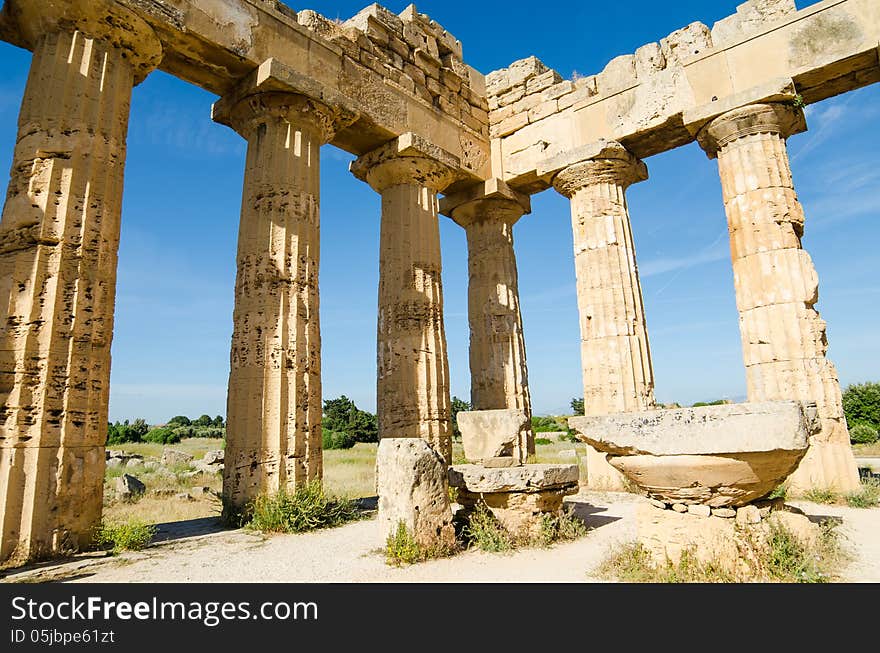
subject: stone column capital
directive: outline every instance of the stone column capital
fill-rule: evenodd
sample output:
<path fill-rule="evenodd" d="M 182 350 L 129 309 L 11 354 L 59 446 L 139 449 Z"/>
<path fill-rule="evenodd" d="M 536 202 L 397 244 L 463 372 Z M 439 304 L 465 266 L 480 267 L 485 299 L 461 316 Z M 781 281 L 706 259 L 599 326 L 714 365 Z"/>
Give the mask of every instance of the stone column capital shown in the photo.
<path fill-rule="evenodd" d="M 269 120 L 283 120 L 294 125 L 309 128 L 324 143 L 328 143 L 333 137 L 338 128 L 338 114 L 334 109 L 323 103 L 302 94 L 283 91 L 266 91 L 247 96 L 234 103 L 225 113 L 213 116 L 215 120 L 231 127 L 245 139 L 249 141 L 258 126 Z"/>
<path fill-rule="evenodd" d="M 745 136 L 762 133 L 774 133 L 785 139 L 792 135 L 807 130 L 803 109 L 792 104 L 775 102 L 754 104 L 738 108 L 721 115 L 706 124 L 697 134 L 697 141 L 710 158 L 716 158 L 719 151 L 726 145 Z"/>
<path fill-rule="evenodd" d="M 460 159 L 413 133 L 406 133 L 382 146 L 362 156 L 350 165 L 350 171 L 359 179 L 366 182 L 375 190 L 380 193 L 386 189 L 397 185 L 416 184 L 426 187 L 435 192 L 441 192 L 463 177 Z"/>
<path fill-rule="evenodd" d="M 493 178 L 455 194 L 444 197 L 440 202 L 440 213 L 448 216 L 460 226 L 466 228 L 473 224 L 490 221 L 506 223 L 513 226 L 524 214 L 531 212 L 530 197 L 513 190 L 502 180 Z"/>
<path fill-rule="evenodd" d="M 585 187 L 602 183 L 611 183 L 624 188 L 648 178 L 647 168 L 643 161 L 637 158 L 618 142 L 602 140 L 588 147 L 588 149 L 579 153 L 587 155 L 570 163 L 562 160 L 552 161 L 544 165 L 552 167 L 557 164 L 560 171 L 555 174 L 552 180 L 553 187 L 563 195 L 570 198 L 573 194 Z M 574 157 L 568 156 L 569 161 Z"/>
<path fill-rule="evenodd" d="M 113 0 L 6 0 L 4 10 L 16 26 L 19 40 L 16 44 L 33 51 L 46 35 L 61 32 L 73 33 L 78 31 L 85 37 L 99 41 L 120 51 L 122 57 L 128 61 L 133 68 L 135 85 L 144 80 L 148 74 L 158 67 L 162 59 L 162 44 L 150 25 L 138 15 Z"/>

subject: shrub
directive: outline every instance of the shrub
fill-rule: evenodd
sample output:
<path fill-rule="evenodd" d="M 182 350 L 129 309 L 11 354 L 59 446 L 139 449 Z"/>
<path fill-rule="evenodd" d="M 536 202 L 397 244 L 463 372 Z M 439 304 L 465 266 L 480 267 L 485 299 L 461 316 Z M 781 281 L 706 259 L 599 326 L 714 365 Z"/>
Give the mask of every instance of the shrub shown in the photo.
<path fill-rule="evenodd" d="M 268 532 L 295 533 L 338 526 L 361 518 L 361 514 L 353 500 L 334 497 L 326 495 L 319 479 L 298 487 L 292 492 L 283 490 L 270 495 L 261 495 L 254 502 L 249 512 L 250 520 L 247 524 L 248 528 Z"/>
<path fill-rule="evenodd" d="M 168 422 L 168 425 L 187 426 L 191 425 L 191 420 L 185 416 L 180 415 L 171 418 Z"/>
<path fill-rule="evenodd" d="M 552 440 L 551 440 L 547 438 L 535 438 L 534 443 L 537 445 L 548 445 L 552 444 Z"/>
<path fill-rule="evenodd" d="M 541 528 L 539 538 L 539 543 L 545 546 L 549 546 L 560 541 L 569 541 L 577 539 L 586 535 L 588 530 L 584 522 L 567 509 L 560 514 L 555 515 L 549 514 L 542 515 Z"/>
<path fill-rule="evenodd" d="M 108 423 L 108 431 L 107 444 L 112 445 L 133 442 L 140 442 L 149 430 L 149 427 L 144 419 L 139 418 L 130 423 L 127 419 L 124 422 Z"/>
<path fill-rule="evenodd" d="M 323 427 L 327 431 L 347 434 L 353 438 L 353 442 L 378 442 L 378 426 L 377 417 L 371 413 L 358 409 L 354 402 L 344 395 L 336 399 L 323 401 Z M 347 447 L 330 447 L 334 448 L 349 448 Z"/>
<path fill-rule="evenodd" d="M 472 404 L 457 397 L 453 396 L 451 402 L 451 416 L 453 432 L 453 438 L 461 438 L 461 433 L 457 421 L 458 412 L 464 411 L 466 412 L 472 410 Z"/>
<path fill-rule="evenodd" d="M 109 548 L 115 554 L 125 550 L 140 550 L 149 544 L 157 530 L 155 526 L 137 519 L 130 519 L 124 522 L 110 522 L 102 521 L 95 531 L 94 542 L 99 548 Z"/>
<path fill-rule="evenodd" d="M 859 422 L 850 427 L 849 432 L 851 442 L 855 444 L 868 444 L 876 442 L 878 439 L 878 430 L 870 424 L 863 422 Z"/>
<path fill-rule="evenodd" d="M 811 488 L 804 493 L 804 498 L 809 501 L 822 504 L 833 504 L 838 500 L 838 496 L 833 490 L 820 488 Z"/>
<path fill-rule="evenodd" d="M 491 552 L 504 552 L 515 548 L 515 541 L 511 535 L 497 520 L 491 512 L 484 504 L 480 503 L 469 516 L 468 521 L 463 530 L 463 534 L 470 547 L 474 546 L 484 551 Z"/>
<path fill-rule="evenodd" d="M 170 427 L 161 427 L 150 430 L 144 437 L 144 440 L 150 442 L 162 444 L 174 444 L 180 442 L 180 436 L 177 432 L 177 429 Z"/>
<path fill-rule="evenodd" d="M 844 498 L 847 505 L 856 508 L 871 508 L 880 505 L 880 482 L 873 480 L 863 481 L 860 490 L 847 494 Z"/>
<path fill-rule="evenodd" d="M 396 531 L 392 534 L 389 534 L 386 540 L 386 563 L 390 565 L 399 566 L 406 564 L 413 564 L 425 559 L 425 555 L 423 551 L 402 519 L 398 524 Z"/>
<path fill-rule="evenodd" d="M 844 410 L 847 422 L 851 426 L 860 423 L 865 423 L 876 429 L 880 429 L 880 383 L 872 382 L 850 385 L 844 391 L 842 397 Z"/>
<path fill-rule="evenodd" d="M 322 432 L 322 445 L 324 450 L 339 449 L 350 449 L 356 444 L 356 440 L 354 436 L 349 433 L 339 432 L 335 432 L 324 429 Z"/>
<path fill-rule="evenodd" d="M 561 426 L 556 420 L 550 417 L 538 417 L 532 416 L 532 428 L 535 433 L 548 432 L 557 432 L 566 430 L 566 427 Z"/>

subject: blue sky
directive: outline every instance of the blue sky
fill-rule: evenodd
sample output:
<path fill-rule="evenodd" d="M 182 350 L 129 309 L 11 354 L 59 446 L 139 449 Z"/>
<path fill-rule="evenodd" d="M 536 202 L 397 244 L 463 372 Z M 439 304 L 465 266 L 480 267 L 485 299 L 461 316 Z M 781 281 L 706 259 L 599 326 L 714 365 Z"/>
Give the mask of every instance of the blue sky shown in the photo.
<path fill-rule="evenodd" d="M 235 259 L 245 144 L 234 132 L 209 120 L 213 95 L 159 72 L 134 90 L 123 212 L 110 401 L 110 419 L 142 417 L 157 423 L 177 414 L 224 414 L 232 318 Z M 745 396 L 745 383 L 725 221 L 716 164 L 693 144 L 646 160 L 651 179 L 632 187 L 628 193 L 654 362 L 658 401 L 683 403 Z M 880 351 L 875 326 L 880 318 L 880 282 L 876 273 L 880 223 L 880 85 L 820 103 L 808 109 L 809 131 L 789 140 L 795 183 L 808 215 L 804 244 L 813 257 L 820 276 L 820 311 L 828 323 L 829 356 L 837 364 L 842 384 L 880 379 Z M 463 41 L 465 59 L 484 74 L 532 53 L 566 77 L 600 71 L 607 61 L 698 19 L 708 24 L 735 11 L 737 0 L 676 2 L 580 3 L 545 0 L 537 14 L 533 5 L 504 2 L 421 2 L 418 7 Z M 375 327 L 378 274 L 379 196 L 346 171 L 351 156 L 328 145 L 322 155 L 321 306 L 324 398 L 346 394 L 367 410 L 375 409 Z M 567 412 L 570 398 L 581 395 L 578 324 L 568 202 L 552 190 L 533 197 L 533 211 L 515 226 L 522 306 L 534 409 L 537 414 Z M 469 397 L 466 243 L 463 230 L 441 217 L 445 312 L 453 395 Z M 9 170 L 20 102 L 31 54 L 0 42 L 0 169 Z M 365 5 L 359 2 L 289 3 L 296 9 L 311 8 L 331 18 L 348 18 Z M 387 2 L 389 9 L 400 12 L 406 2 Z"/>

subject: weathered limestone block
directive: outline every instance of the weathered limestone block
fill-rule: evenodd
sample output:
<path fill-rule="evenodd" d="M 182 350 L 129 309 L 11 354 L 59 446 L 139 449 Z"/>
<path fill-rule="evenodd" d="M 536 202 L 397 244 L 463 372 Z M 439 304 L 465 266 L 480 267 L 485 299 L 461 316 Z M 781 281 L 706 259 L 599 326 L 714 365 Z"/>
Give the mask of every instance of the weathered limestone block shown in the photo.
<path fill-rule="evenodd" d="M 411 134 L 405 134 L 381 148 L 365 155 L 352 164 L 351 171 L 382 195 L 382 214 L 380 236 L 380 280 L 379 284 L 377 413 L 380 438 L 421 438 L 427 440 L 448 462 L 452 459 L 449 374 L 444 326 L 437 194 L 457 179 L 460 163 L 455 157 Z"/>
<path fill-rule="evenodd" d="M 457 501 L 463 506 L 463 515 L 467 516 L 480 504 L 484 505 L 506 530 L 516 535 L 536 535 L 540 530 L 542 516 L 546 514 L 558 514 L 562 509 L 565 496 L 577 493 L 578 485 L 578 465 L 554 465 L 542 464 L 508 468 L 487 468 L 476 465 L 459 465 L 449 468 L 449 482 L 451 487 L 458 488 Z"/>
<path fill-rule="evenodd" d="M 650 553 L 654 563 L 662 567 L 669 563 L 678 564 L 685 553 L 703 564 L 718 565 L 723 570 L 729 573 L 747 572 L 748 556 L 769 546 L 769 539 L 773 528 L 782 527 L 805 545 L 812 545 L 819 536 L 820 528 L 805 516 L 783 506 L 769 513 L 766 519 L 760 517 L 758 509 L 753 505 L 738 509 L 736 519 L 713 515 L 682 513 L 672 510 L 660 510 L 646 503 L 638 506 L 636 510 L 637 541 Z M 749 519 L 740 519 L 739 512 L 749 513 Z"/>
<path fill-rule="evenodd" d="M 736 13 L 717 22 L 713 26 L 711 32 L 715 47 L 726 48 L 743 39 L 756 33 L 798 11 L 794 0 L 748 0 L 737 7 Z"/>
<path fill-rule="evenodd" d="M 101 515 L 116 275 L 127 129 L 131 91 L 161 59 L 161 45 L 147 24 L 114 2 L 89 2 L 21 4 L 15 16 L 22 42 L 35 52 L 22 104 L 8 190 L 0 224 L 0 471 L 0 562 L 33 559 L 87 546 Z"/>
<path fill-rule="evenodd" d="M 531 209 L 528 198 L 512 191 L 502 181 L 493 179 L 465 192 L 443 199 L 440 210 L 450 216 L 466 230 L 468 242 L 471 401 L 474 410 L 516 409 L 525 412 L 527 422 L 531 416 L 531 410 L 525 347 L 518 289 L 518 279 L 513 240 L 513 226 L 522 215 Z M 527 433 L 522 452 L 534 453 L 533 437 Z"/>
<path fill-rule="evenodd" d="M 256 91 L 215 112 L 215 120 L 229 124 L 248 141 L 237 259 L 236 295 L 227 414 L 227 463 L 224 474 L 224 493 L 234 508 L 241 509 L 259 494 L 289 488 L 322 477 L 321 415 L 322 411 L 318 279 L 319 257 L 320 147 L 331 139 L 335 129 L 336 112 L 328 106 L 297 93 Z"/>
<path fill-rule="evenodd" d="M 446 462 L 426 441 L 414 438 L 385 438 L 380 441 L 377 456 L 377 477 L 379 500 L 378 516 L 383 539 L 396 532 L 401 521 L 409 531 L 423 547 L 453 546 L 455 539 L 448 489 Z"/>
<path fill-rule="evenodd" d="M 461 411 L 457 415 L 457 422 L 461 432 L 465 458 L 471 463 L 484 463 L 491 458 L 502 457 L 511 457 L 519 464 L 525 463 L 528 453 L 528 438 L 531 433 L 531 419 L 524 409 L 499 409 L 495 410 Z"/>
<path fill-rule="evenodd" d="M 116 479 L 115 486 L 117 497 L 122 500 L 131 500 L 146 493 L 146 485 L 135 476 L 128 474 L 124 474 Z"/>
<path fill-rule="evenodd" d="M 578 431 L 578 437 L 607 455 L 611 465 L 621 472 L 651 498 L 669 503 L 702 504 L 716 508 L 742 505 L 767 495 L 788 477 L 806 453 L 810 434 L 819 427 L 816 409 L 790 401 L 648 411 L 599 417 L 570 418 L 569 425 Z"/>
<path fill-rule="evenodd" d="M 814 307 L 818 299 L 818 278 L 809 255 L 801 247 L 805 215 L 793 187 L 785 139 L 805 129 L 803 111 L 788 104 L 771 103 L 746 106 L 727 112 L 704 126 L 696 137 L 710 157 L 717 158 L 729 226 L 749 401 L 793 399 L 816 402 L 823 429 L 812 438 L 810 448 L 790 482 L 794 490 L 822 487 L 847 492 L 858 488 L 859 480 L 844 418 L 836 369 L 825 356 L 827 348 L 825 324 Z"/>
<path fill-rule="evenodd" d="M 516 491 L 523 492 L 550 489 L 577 484 L 579 472 L 577 465 L 546 464 L 530 464 L 524 466 L 504 469 L 487 468 L 477 465 L 457 465 L 449 469 L 449 482 L 452 487 L 465 488 L 472 493 L 512 492 Z"/>

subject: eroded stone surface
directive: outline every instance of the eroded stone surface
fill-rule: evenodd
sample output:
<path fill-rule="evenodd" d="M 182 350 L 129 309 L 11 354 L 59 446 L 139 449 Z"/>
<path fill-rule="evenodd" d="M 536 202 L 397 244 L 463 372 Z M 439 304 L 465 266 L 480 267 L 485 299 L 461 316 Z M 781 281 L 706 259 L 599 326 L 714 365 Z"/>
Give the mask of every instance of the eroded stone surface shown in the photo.
<path fill-rule="evenodd" d="M 378 449 L 376 466 L 379 500 L 378 516 L 383 537 L 396 532 L 401 521 L 420 544 L 427 547 L 453 545 L 455 536 L 449 499 L 446 462 L 426 441 L 414 438 L 387 438 L 381 440 Z"/>
<path fill-rule="evenodd" d="M 80 7 L 88 34 L 71 28 L 60 3 L 30 3 L 20 22 L 28 26 L 34 54 L 22 104 L 10 181 L 0 225 L 0 370 L 0 504 L 0 560 L 37 558 L 88 545 L 101 515 L 114 310 L 116 274 L 127 128 L 132 87 L 157 63 L 161 49 L 150 28 L 122 8 L 116 8 L 117 26 L 97 28 L 92 9 L 106 10 L 106 3 Z"/>
<path fill-rule="evenodd" d="M 578 465 L 544 464 L 531 464 L 510 468 L 487 468 L 477 465 L 466 464 L 449 467 L 449 483 L 451 487 L 463 488 L 474 493 L 493 493 L 518 491 L 522 492 L 543 490 L 577 484 L 579 474 Z"/>
<path fill-rule="evenodd" d="M 527 446 L 528 436 L 531 432 L 530 416 L 523 410 L 494 410 L 462 411 L 457 414 L 457 421 L 461 434 L 465 457 L 469 462 L 479 463 L 500 457 L 510 457 L 518 464 L 524 463 L 528 452 Z"/>
<path fill-rule="evenodd" d="M 749 400 L 754 401 L 792 399 L 816 402 L 822 424 L 797 472 L 792 476 L 791 487 L 800 490 L 821 487 L 847 493 L 859 487 L 859 480 L 846 426 L 836 368 L 827 358 L 826 325 L 815 308 L 818 298 L 818 278 L 810 256 L 800 246 L 804 230 L 804 213 L 794 189 L 785 138 L 803 128 L 803 111 L 788 104 L 755 104 L 731 111 L 710 122 L 699 134 L 699 141 L 710 156 L 717 157 L 729 227 Z"/>

